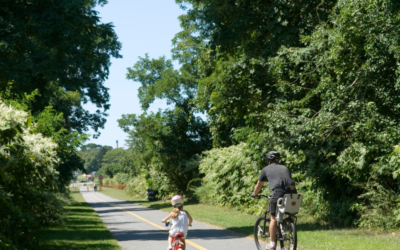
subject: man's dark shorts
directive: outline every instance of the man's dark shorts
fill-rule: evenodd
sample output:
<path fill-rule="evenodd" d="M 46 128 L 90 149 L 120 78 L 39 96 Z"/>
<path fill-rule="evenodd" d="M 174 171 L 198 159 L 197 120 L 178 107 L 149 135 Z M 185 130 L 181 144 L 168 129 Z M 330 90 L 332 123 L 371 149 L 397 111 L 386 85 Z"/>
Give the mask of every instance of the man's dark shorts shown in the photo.
<path fill-rule="evenodd" d="M 274 189 L 273 194 L 272 192 L 272 197 L 270 201 L 270 212 L 271 216 L 276 216 L 277 200 L 282 197 L 286 194 L 293 194 L 297 193 L 297 191 L 296 189 L 292 190 Z"/>

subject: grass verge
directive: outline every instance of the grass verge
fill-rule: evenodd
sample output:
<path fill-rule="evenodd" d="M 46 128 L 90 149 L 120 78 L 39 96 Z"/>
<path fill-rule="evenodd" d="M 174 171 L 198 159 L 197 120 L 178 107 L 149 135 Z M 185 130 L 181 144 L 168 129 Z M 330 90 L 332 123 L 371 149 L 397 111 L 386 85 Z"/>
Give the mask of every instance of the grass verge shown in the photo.
<path fill-rule="evenodd" d="M 358 250 L 368 250 L 381 249 L 384 245 L 384 249 L 399 250 L 400 242 L 400 232 L 389 233 L 377 232 L 369 230 L 349 229 L 329 229 L 313 222 L 312 217 L 305 215 L 300 215 L 297 224 L 299 248 L 306 250 L 345 250 L 349 249 Z M 196 203 L 185 203 L 185 210 L 188 210 L 195 220 L 203 222 L 217 226 L 245 236 L 252 237 L 254 224 L 258 216 L 244 214 L 231 208 L 207 205 Z M 147 207 L 157 209 L 168 212 L 172 211 L 170 203 L 161 201 L 150 202 L 130 197 L 125 191 L 103 187 L 102 193 L 114 198 L 131 202 Z"/>
<path fill-rule="evenodd" d="M 67 214 L 67 220 L 65 225 L 61 227 L 57 227 L 47 228 L 41 231 L 41 234 L 39 238 L 40 244 L 40 249 L 53 250 L 82 250 L 86 249 L 97 250 L 119 250 L 123 249 L 118 244 L 117 240 L 115 240 L 106 226 L 101 220 L 97 214 L 89 204 L 84 199 L 80 193 L 71 193 L 72 200 L 73 200 L 71 205 L 65 207 Z"/>

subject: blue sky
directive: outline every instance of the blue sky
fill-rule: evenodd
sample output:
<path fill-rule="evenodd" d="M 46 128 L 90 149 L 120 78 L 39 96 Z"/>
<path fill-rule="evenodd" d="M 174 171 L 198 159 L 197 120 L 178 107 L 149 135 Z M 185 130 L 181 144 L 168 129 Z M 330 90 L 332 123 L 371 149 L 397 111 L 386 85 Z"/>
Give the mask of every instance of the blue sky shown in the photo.
<path fill-rule="evenodd" d="M 99 15 L 103 23 L 113 23 L 117 34 L 122 45 L 121 53 L 123 57 L 122 59 L 112 59 L 109 78 L 105 83 L 105 87 L 109 88 L 111 106 L 104 129 L 100 130 L 101 136 L 97 139 L 92 139 L 86 143 L 93 143 L 115 147 L 117 139 L 119 142 L 119 147 L 124 146 L 127 136 L 118 126 L 117 120 L 124 114 L 141 114 L 142 112 L 137 95 L 140 84 L 126 79 L 127 68 L 132 67 L 137 60 L 139 56 L 144 56 L 147 52 L 151 58 L 157 58 L 164 55 L 169 59 L 171 54 L 171 41 L 175 34 L 181 30 L 179 23 L 178 17 L 185 13 L 175 2 L 175 0 L 111 0 L 108 4 L 102 7 L 98 7 Z M 150 108 L 150 111 L 156 111 L 160 108 L 166 108 L 165 102 L 161 100 L 156 100 Z M 84 107 L 92 112 L 96 110 L 95 106 L 89 104 Z M 89 133 L 94 134 L 90 130 Z"/>

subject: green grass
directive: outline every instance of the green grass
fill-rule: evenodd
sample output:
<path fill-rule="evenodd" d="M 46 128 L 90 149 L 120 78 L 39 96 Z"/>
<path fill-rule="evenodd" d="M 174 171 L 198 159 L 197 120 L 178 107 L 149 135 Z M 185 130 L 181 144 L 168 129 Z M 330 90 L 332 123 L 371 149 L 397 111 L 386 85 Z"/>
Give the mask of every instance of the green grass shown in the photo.
<path fill-rule="evenodd" d="M 299 248 L 303 250 L 345 250 L 349 249 L 356 250 L 370 250 L 381 249 L 400 250 L 400 231 L 388 233 L 377 232 L 369 230 L 349 229 L 350 228 L 340 229 L 330 229 L 313 222 L 312 217 L 307 215 L 299 215 L 299 219 L 297 223 Z M 189 211 L 192 216 L 195 220 L 203 222 L 217 226 L 245 236 L 253 237 L 253 226 L 258 216 L 247 215 L 230 208 L 207 205 L 196 203 L 185 203 L 185 210 Z M 168 212 L 172 211 L 170 203 L 161 201 L 151 202 L 139 200 L 126 194 L 125 191 L 102 187 L 104 194 L 114 198 L 131 202 L 144 206 Z"/>
<path fill-rule="evenodd" d="M 97 250 L 118 250 L 122 249 L 112 235 L 106 226 L 101 220 L 97 214 L 89 204 L 84 199 L 80 193 L 70 193 L 73 200 L 72 204 L 66 207 L 67 215 L 67 220 L 65 226 L 48 228 L 42 230 L 39 239 L 40 245 L 40 249 L 53 250 L 82 250 L 86 249 Z"/>

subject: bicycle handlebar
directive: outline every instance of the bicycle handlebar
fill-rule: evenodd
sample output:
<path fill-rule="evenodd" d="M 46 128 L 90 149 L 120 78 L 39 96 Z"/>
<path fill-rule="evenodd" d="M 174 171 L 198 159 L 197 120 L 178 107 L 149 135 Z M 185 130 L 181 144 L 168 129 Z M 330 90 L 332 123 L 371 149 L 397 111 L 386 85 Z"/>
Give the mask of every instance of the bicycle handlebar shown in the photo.
<path fill-rule="evenodd" d="M 261 194 L 258 195 L 253 197 L 252 195 L 253 198 L 260 199 L 262 197 L 270 199 L 272 198 L 272 195 L 259 195 Z"/>
<path fill-rule="evenodd" d="M 168 222 L 168 226 L 170 223 L 172 226 L 172 222 L 171 221 L 165 221 L 167 222 L 161 221 L 161 223 L 167 223 Z M 188 225 L 191 227 L 192 227 L 192 225 Z"/>

